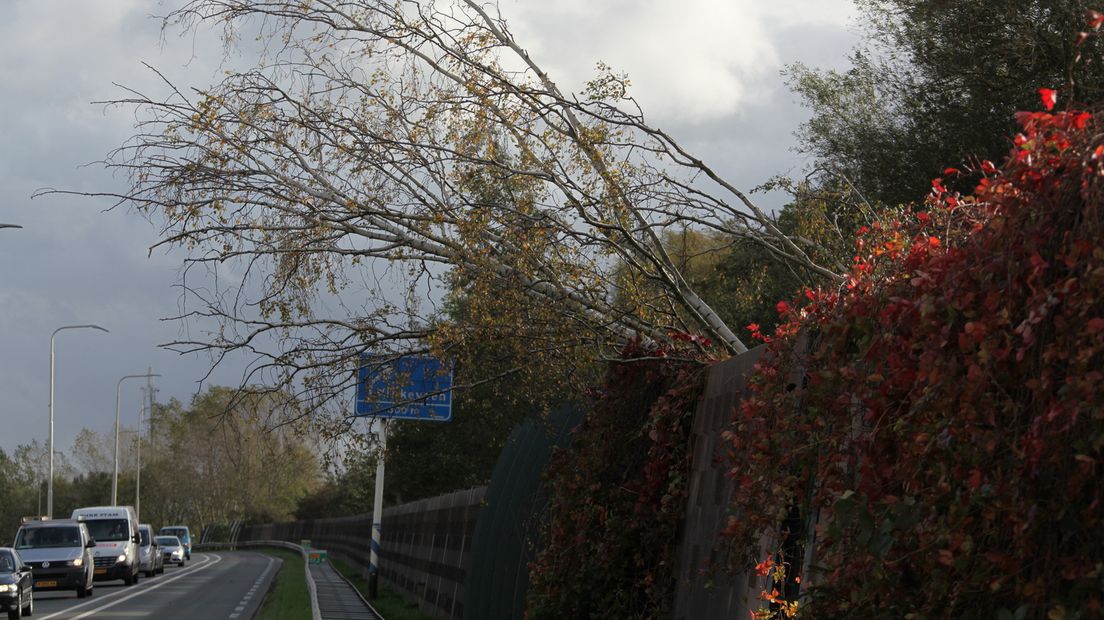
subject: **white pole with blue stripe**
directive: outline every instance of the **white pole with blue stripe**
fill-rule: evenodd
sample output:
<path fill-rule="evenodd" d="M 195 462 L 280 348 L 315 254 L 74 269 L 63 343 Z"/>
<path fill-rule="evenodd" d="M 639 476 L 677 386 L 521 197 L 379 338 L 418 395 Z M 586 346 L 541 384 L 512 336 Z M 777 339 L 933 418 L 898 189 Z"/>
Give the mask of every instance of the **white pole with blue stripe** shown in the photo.
<path fill-rule="evenodd" d="M 374 503 L 372 514 L 372 530 L 370 552 L 369 581 L 369 597 L 375 599 L 378 595 L 379 561 L 379 554 L 381 547 L 381 527 L 383 507 L 383 495 L 385 472 L 386 431 L 385 420 L 377 418 L 376 420 L 379 439 L 379 450 L 376 473 Z"/>

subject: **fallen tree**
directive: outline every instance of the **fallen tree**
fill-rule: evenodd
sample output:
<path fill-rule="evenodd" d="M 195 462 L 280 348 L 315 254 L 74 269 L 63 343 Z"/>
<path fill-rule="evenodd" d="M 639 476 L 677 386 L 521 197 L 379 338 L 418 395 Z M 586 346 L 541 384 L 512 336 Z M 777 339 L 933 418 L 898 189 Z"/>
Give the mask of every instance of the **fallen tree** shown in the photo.
<path fill-rule="evenodd" d="M 671 332 L 704 334 L 697 346 L 736 354 L 747 345 L 690 283 L 664 242 L 668 235 L 691 228 L 724 238 L 751 240 L 769 254 L 812 276 L 837 281 L 841 270 L 810 259 L 811 241 L 782 233 L 769 213 L 665 132 L 650 125 L 627 91 L 627 78 L 603 67 L 582 93 L 564 92 L 519 43 L 493 5 L 469 0 L 439 2 L 194 0 L 168 15 L 167 24 L 184 28 L 223 27 L 229 41 L 247 31 L 265 42 L 265 52 L 254 70 L 231 73 L 210 88 L 192 94 L 172 87 L 167 98 L 134 94 L 116 102 L 137 108 L 140 132 L 109 159 L 108 165 L 129 174 L 133 186 L 117 199 L 150 215 L 164 227 L 161 244 L 190 250 L 189 267 L 234 264 L 241 271 L 216 291 L 192 286 L 185 272 L 188 306 L 181 318 L 212 318 L 220 326 L 211 337 L 172 343 L 176 349 L 225 355 L 243 350 L 257 357 L 251 376 L 282 387 L 305 387 L 317 404 L 341 393 L 364 351 L 446 350 L 458 335 L 442 330 L 441 313 L 426 302 L 452 279 L 490 278 L 523 292 L 525 301 L 503 313 L 551 312 L 571 336 L 545 346 L 571 352 L 581 348 L 613 354 L 636 334 L 661 343 Z M 317 297 L 344 293 L 358 304 L 327 313 Z"/>

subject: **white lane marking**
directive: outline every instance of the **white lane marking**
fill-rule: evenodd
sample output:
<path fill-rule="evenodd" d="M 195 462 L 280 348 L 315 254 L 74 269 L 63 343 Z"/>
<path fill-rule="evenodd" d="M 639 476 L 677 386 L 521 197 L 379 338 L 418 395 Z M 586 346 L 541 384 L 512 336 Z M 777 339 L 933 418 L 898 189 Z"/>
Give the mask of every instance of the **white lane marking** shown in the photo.
<path fill-rule="evenodd" d="M 130 593 L 131 591 L 126 589 L 122 589 L 99 597 L 95 599 L 64 609 L 42 618 L 39 620 L 47 620 L 62 614 L 72 612 L 87 606 L 100 603 L 107 600 Z M 175 579 L 179 576 L 188 574 L 210 562 L 210 556 L 205 555 L 202 562 L 195 564 L 191 568 L 183 569 L 168 579 Z M 166 579 L 163 576 L 162 580 Z"/>
<path fill-rule="evenodd" d="M 99 607 L 95 607 L 79 615 L 74 616 L 69 620 L 79 620 L 87 617 L 96 612 L 104 610 L 141 595 L 154 590 L 162 586 L 210 567 L 220 562 L 222 558 L 216 554 L 211 554 L 206 561 L 201 564 L 194 565 L 169 578 L 164 578 L 153 585 L 147 586 L 135 592 L 129 593 L 125 591 L 108 596 L 115 596 L 126 595 Z M 103 602 L 103 597 L 98 600 L 91 601 L 68 608 L 40 618 L 40 620 L 48 620 L 74 611 L 89 605 Z"/>
<path fill-rule="evenodd" d="M 242 599 L 239 606 L 236 607 L 233 613 L 228 616 L 231 620 L 238 618 L 245 608 L 257 589 L 267 576 L 269 572 L 276 560 L 273 556 L 267 556 L 268 560 L 264 570 L 254 582 L 249 590 Z"/>

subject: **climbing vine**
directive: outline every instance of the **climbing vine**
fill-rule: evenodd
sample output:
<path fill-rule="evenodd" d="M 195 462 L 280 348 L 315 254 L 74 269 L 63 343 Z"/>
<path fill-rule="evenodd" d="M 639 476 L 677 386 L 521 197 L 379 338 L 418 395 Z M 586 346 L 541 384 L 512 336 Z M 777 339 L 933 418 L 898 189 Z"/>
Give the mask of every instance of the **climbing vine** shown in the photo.
<path fill-rule="evenodd" d="M 574 430 L 573 446 L 555 454 L 546 474 L 549 499 L 548 521 L 544 531 L 542 548 L 531 566 L 527 617 L 533 620 L 571 618 L 669 618 L 675 587 L 675 551 L 685 510 L 689 469 L 689 434 L 691 417 L 702 386 L 703 366 L 689 350 L 647 345 L 637 341 L 624 348 L 621 360 L 610 364 L 604 386 L 591 390 L 592 407 L 584 422 Z M 696 338 L 685 334 L 673 334 L 675 342 Z"/>
<path fill-rule="evenodd" d="M 785 322 L 768 341 L 769 351 L 758 366 L 751 393 L 735 413 L 727 435 L 735 490 L 727 536 L 750 572 L 756 564 L 766 584 L 758 617 L 975 618 L 1100 618 L 1104 601 L 1104 483 L 1104 139 L 1101 115 L 1077 110 L 1051 111 L 1058 93 L 1040 90 L 1047 111 L 1019 113 L 1013 153 L 1001 167 L 989 162 L 943 172 L 924 205 L 904 210 L 859 233 L 850 277 L 840 289 L 811 291 L 777 307 Z M 980 180 L 971 196 L 947 191 L 943 179 L 969 174 Z M 769 549 L 762 548 L 763 532 L 774 532 Z"/>

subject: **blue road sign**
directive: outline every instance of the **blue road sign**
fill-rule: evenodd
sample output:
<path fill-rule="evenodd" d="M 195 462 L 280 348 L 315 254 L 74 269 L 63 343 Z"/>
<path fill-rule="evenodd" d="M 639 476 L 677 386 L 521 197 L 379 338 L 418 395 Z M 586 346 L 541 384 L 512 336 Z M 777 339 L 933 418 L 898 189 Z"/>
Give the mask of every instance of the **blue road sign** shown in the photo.
<path fill-rule="evenodd" d="M 405 356 L 393 359 L 381 356 L 364 356 L 358 374 L 355 416 L 438 421 L 451 421 L 452 395 L 452 367 L 432 357 L 418 356 Z"/>

